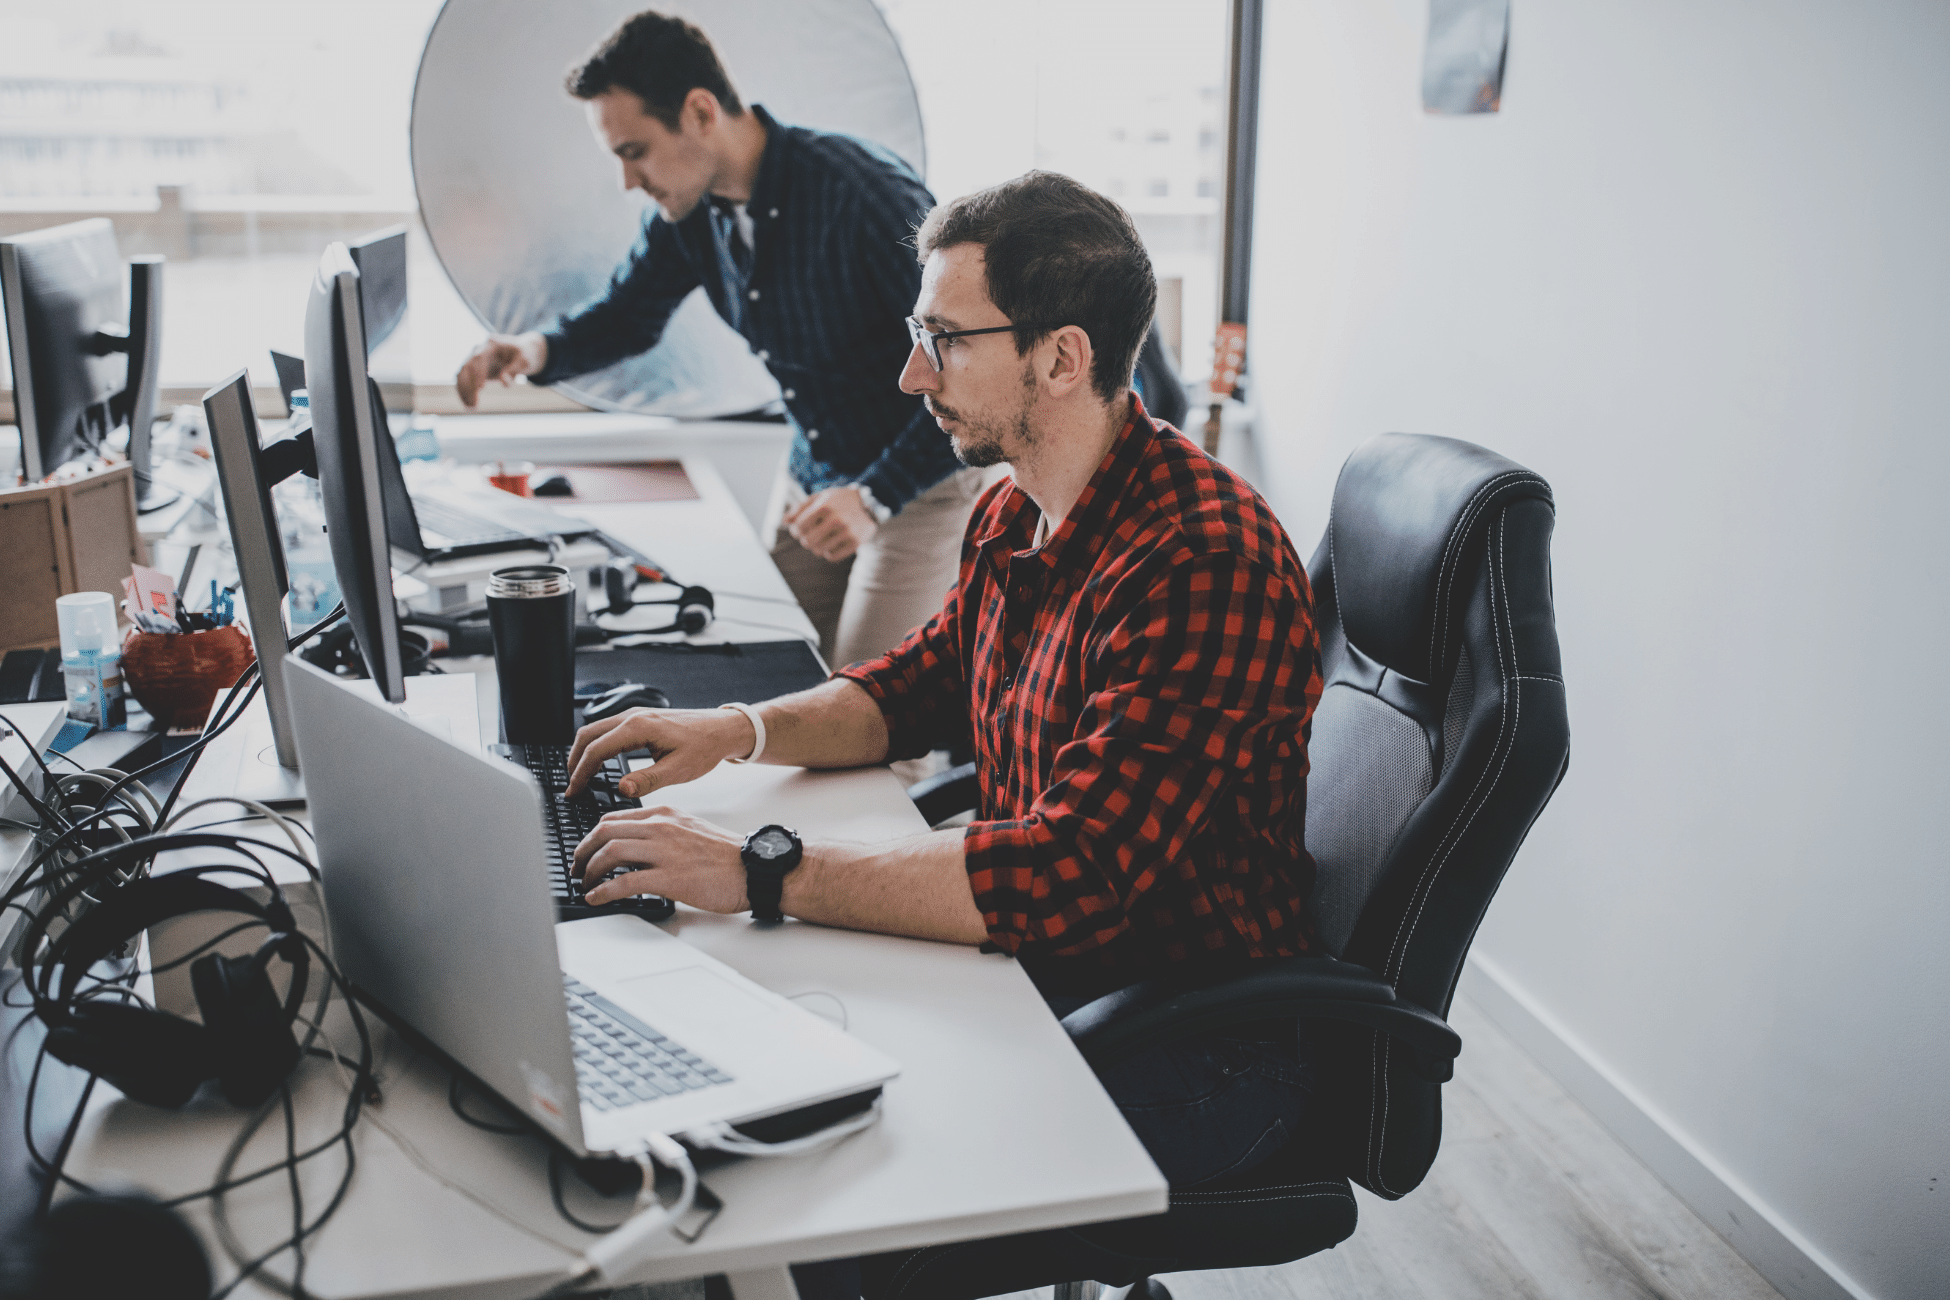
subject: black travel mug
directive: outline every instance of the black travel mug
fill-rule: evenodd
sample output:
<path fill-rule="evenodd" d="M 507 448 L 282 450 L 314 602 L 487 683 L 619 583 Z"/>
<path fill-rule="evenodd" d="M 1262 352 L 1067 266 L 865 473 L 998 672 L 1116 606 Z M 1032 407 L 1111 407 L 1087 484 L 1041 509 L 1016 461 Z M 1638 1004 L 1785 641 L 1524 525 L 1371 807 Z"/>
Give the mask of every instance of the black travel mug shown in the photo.
<path fill-rule="evenodd" d="M 566 568 L 555 565 L 535 565 L 499 569 L 490 575 L 486 600 L 498 676 L 504 743 L 523 745 L 568 745 L 574 737 L 574 651 L 575 587 Z"/>

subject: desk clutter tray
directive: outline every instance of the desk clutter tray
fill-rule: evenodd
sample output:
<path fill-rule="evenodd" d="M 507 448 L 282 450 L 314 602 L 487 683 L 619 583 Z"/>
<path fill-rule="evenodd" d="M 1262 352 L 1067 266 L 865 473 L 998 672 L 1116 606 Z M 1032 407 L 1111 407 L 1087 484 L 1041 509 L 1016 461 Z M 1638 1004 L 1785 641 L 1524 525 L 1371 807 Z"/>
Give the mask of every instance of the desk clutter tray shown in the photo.
<path fill-rule="evenodd" d="M 575 665 L 576 690 L 579 696 L 631 681 L 663 690 L 674 708 L 711 708 L 730 701 L 756 702 L 821 684 L 829 675 L 813 648 L 801 639 L 714 645 L 677 643 L 577 650 Z"/>

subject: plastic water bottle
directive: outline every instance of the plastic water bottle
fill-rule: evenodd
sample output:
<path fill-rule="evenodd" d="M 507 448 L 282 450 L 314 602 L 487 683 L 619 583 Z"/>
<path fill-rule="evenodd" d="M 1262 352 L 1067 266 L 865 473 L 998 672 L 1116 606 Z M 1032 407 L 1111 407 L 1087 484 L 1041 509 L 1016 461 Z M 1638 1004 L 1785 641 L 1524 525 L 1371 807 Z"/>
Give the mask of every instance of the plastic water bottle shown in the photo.
<path fill-rule="evenodd" d="M 116 634 L 115 601 L 107 592 L 87 591 L 58 597 L 56 601 L 68 717 L 102 728 L 120 725 L 122 717 L 122 676 L 120 647 Z"/>

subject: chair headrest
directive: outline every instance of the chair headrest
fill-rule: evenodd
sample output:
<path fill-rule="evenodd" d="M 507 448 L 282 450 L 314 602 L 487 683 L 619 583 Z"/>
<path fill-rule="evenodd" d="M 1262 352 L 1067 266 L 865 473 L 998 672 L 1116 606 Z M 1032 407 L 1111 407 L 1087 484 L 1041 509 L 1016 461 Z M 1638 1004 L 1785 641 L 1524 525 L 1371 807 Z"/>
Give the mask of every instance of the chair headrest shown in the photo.
<path fill-rule="evenodd" d="M 1481 554 L 1477 541 L 1482 528 L 1510 500 L 1526 497 L 1552 498 L 1544 479 L 1510 460 L 1469 442 L 1429 435 L 1390 433 L 1379 435 L 1355 450 L 1343 466 L 1335 490 L 1328 529 L 1334 593 L 1346 639 L 1370 658 L 1414 681 L 1439 682 L 1449 672 L 1463 600 L 1467 598 L 1468 570 Z"/>

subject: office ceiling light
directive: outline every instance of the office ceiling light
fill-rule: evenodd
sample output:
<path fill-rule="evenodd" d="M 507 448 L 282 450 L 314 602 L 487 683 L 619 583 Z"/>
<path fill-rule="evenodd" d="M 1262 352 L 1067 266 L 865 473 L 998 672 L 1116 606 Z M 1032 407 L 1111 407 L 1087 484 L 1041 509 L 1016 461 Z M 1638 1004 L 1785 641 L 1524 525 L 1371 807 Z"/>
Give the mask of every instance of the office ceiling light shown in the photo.
<path fill-rule="evenodd" d="M 447 0 L 430 32 L 415 84 L 411 125 L 412 166 L 421 212 L 435 253 L 463 300 L 491 330 L 514 333 L 543 326 L 595 295 L 634 242 L 649 212 L 641 194 L 621 192 L 614 162 L 594 145 L 580 104 L 563 91 L 564 74 L 622 21 L 644 7 L 643 0 Z M 761 103 L 783 122 L 854 134 L 887 147 L 925 174 L 925 151 L 917 96 L 899 45 L 872 0 L 687 0 L 677 10 L 708 32 L 744 101 Z M 600 409 L 700 417 L 754 410 L 780 397 L 768 370 L 696 294 L 674 316 L 662 342 L 653 351 L 558 387 L 569 396 Z"/>

